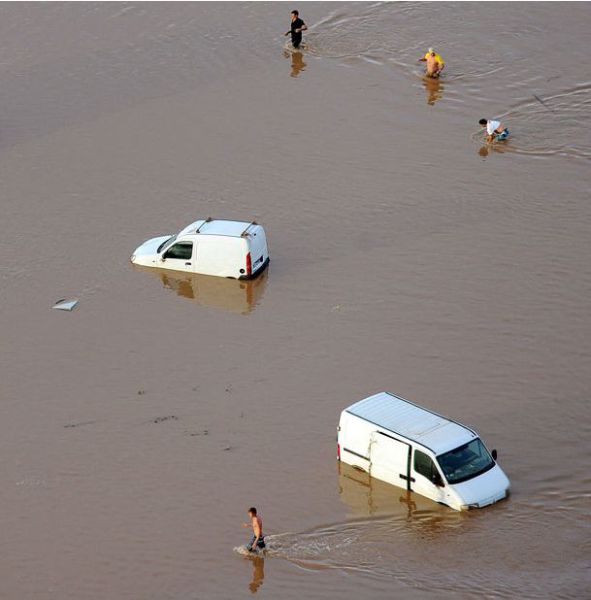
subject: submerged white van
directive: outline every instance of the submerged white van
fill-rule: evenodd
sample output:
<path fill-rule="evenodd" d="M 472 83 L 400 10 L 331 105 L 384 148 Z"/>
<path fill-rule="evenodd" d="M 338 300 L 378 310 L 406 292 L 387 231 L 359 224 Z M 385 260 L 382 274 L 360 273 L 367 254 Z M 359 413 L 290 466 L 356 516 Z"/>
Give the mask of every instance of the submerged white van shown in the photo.
<path fill-rule="evenodd" d="M 496 449 L 489 453 L 475 431 L 458 423 L 389 393 L 382 392 L 355 403 L 342 412 L 338 428 L 337 451 L 339 460 L 367 472 L 373 477 L 424 496 L 457 510 L 466 510 L 485 507 L 505 498 L 509 492 L 510 482 L 496 462 Z"/>
<path fill-rule="evenodd" d="M 270 262 L 265 232 L 262 226 L 254 222 L 207 219 L 193 222 L 175 235 L 160 236 L 146 241 L 136 249 L 131 257 L 131 262 L 137 265 L 238 279 L 251 279 L 260 274 Z"/>

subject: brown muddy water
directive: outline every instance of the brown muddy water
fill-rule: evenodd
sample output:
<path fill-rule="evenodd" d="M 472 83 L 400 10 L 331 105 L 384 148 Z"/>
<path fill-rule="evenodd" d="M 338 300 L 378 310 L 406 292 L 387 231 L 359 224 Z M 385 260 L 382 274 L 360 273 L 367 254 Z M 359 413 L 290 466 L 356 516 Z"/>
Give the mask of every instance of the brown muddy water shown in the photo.
<path fill-rule="evenodd" d="M 2 549 L 0 598 L 15 599 L 126 599 L 327 598 L 583 598 L 590 592 L 590 369 L 591 81 L 589 3 L 307 4 L 299 8 L 310 28 L 304 54 L 283 52 L 290 4 L 9 4 L 0 5 L 1 356 L 0 476 Z M 463 515 L 375 481 L 336 462 L 335 429 L 341 408 L 379 390 L 389 390 L 476 427 L 512 481 L 512 498 L 483 511 Z M 147 237 L 177 231 L 189 221 L 205 216 L 259 220 L 268 230 L 272 262 L 267 276 L 252 284 L 135 270 L 127 262 L 133 249 Z M 272 542 L 270 556 L 251 562 L 233 551 L 248 538 L 241 525 L 251 504 L 259 507 Z M 476 123 L 481 116 L 500 116 L 514 133 L 509 142 L 486 153 Z M 440 82 L 425 82 L 416 59 L 432 44 L 448 61 Z M 76 296 L 81 302 L 72 313 L 50 310 L 54 300 Z"/>

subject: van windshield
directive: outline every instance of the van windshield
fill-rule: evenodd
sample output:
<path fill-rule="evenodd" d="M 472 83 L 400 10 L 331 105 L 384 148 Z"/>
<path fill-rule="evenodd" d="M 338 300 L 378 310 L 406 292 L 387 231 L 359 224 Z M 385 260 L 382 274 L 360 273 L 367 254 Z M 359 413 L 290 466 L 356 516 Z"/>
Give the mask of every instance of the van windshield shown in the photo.
<path fill-rule="evenodd" d="M 479 438 L 437 457 L 437 459 L 446 478 L 450 484 L 457 484 L 475 477 L 491 469 L 495 464 L 491 456 Z"/>
<path fill-rule="evenodd" d="M 177 233 L 166 240 L 158 247 L 157 252 L 159 254 L 164 250 L 171 246 L 177 238 Z"/>

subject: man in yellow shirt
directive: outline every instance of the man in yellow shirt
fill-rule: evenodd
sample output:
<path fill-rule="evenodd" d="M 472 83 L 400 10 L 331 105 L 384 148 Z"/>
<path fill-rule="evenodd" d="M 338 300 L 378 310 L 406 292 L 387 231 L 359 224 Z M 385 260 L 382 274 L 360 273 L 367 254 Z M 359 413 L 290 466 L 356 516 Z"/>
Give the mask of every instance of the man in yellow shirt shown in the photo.
<path fill-rule="evenodd" d="M 420 62 L 426 62 L 426 75 L 433 78 L 438 78 L 442 71 L 445 66 L 445 62 L 439 54 L 435 52 L 433 48 L 429 48 L 429 49 L 425 56 L 419 59 Z"/>

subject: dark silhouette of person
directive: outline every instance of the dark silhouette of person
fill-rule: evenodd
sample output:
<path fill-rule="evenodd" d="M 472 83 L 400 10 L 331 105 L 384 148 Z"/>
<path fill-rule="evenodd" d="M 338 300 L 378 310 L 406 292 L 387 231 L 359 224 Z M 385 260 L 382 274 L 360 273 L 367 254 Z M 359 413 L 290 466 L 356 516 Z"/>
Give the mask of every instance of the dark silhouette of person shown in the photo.
<path fill-rule="evenodd" d="M 299 48 L 302 41 L 302 32 L 308 29 L 303 20 L 299 18 L 299 13 L 296 9 L 291 12 L 291 22 L 290 29 L 283 35 L 287 36 L 291 34 L 291 41 L 292 45 L 295 49 Z"/>

